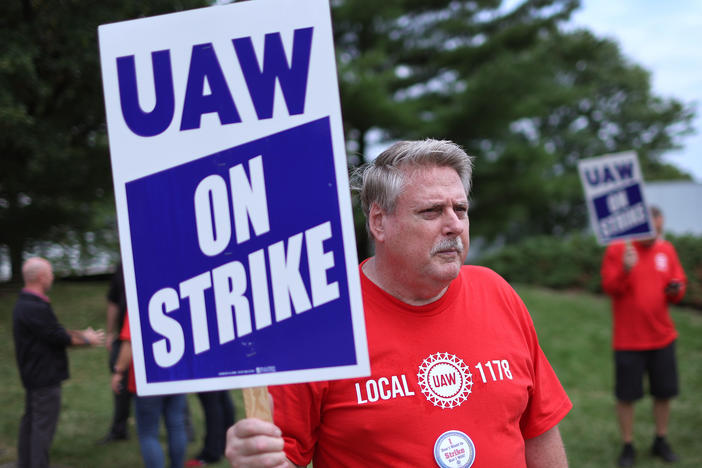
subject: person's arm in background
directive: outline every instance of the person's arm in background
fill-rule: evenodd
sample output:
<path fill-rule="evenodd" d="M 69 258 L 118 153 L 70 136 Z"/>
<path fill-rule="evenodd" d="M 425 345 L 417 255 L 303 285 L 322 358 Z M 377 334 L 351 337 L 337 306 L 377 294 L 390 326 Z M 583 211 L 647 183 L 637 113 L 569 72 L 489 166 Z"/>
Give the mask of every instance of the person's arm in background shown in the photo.
<path fill-rule="evenodd" d="M 119 323 L 121 312 L 123 311 L 122 307 L 126 307 L 126 300 L 124 296 L 124 284 L 122 264 L 121 260 L 117 265 L 114 273 L 111 278 L 110 283 L 106 297 L 107 302 L 106 319 L 107 345 L 108 351 L 111 351 L 113 342 L 118 338 L 121 332 Z"/>
<path fill-rule="evenodd" d="M 123 381 L 123 374 L 130 368 L 132 360 L 132 354 L 131 341 L 124 340 L 121 344 L 116 362 L 114 366 L 114 371 L 111 380 L 111 387 L 115 393 L 119 393 L 122 389 Z"/>
<path fill-rule="evenodd" d="M 672 278 L 667 285 L 665 291 L 668 301 L 674 303 L 678 303 L 683 297 L 685 295 L 687 283 L 687 278 L 680 262 L 676 250 L 671 246 L 670 250 L 671 278 Z"/>
<path fill-rule="evenodd" d="M 122 342 L 119 351 L 116 361 L 113 367 L 113 372 L 111 380 L 111 387 L 115 393 L 119 393 L 122 389 L 121 386 L 124 385 L 123 378 L 123 374 L 129 370 L 132 365 L 132 358 L 131 335 L 128 312 L 125 312 L 124 322 L 118 336 Z"/>
<path fill-rule="evenodd" d="M 604 291 L 611 296 L 619 295 L 625 292 L 629 286 L 629 273 L 638 261 L 638 256 L 634 247 L 629 241 L 625 245 L 621 244 L 612 244 L 608 246 L 605 252 L 601 268 L 602 286 Z"/>
<path fill-rule="evenodd" d="M 104 344 L 105 340 L 105 334 L 103 330 L 95 330 L 90 327 L 83 330 L 67 330 L 67 331 L 71 338 L 71 346 L 100 346 Z"/>
<path fill-rule="evenodd" d="M 98 346 L 104 344 L 104 332 L 101 330 L 95 330 L 90 327 L 83 330 L 71 330 L 67 329 L 58 321 L 56 317 L 50 310 L 43 307 L 36 307 L 26 314 L 23 319 L 25 324 L 38 336 L 47 342 L 62 346 Z"/>
<path fill-rule="evenodd" d="M 559 426 L 555 426 L 539 436 L 525 440 L 525 455 L 528 468 L 567 468 L 568 466 L 565 450 L 558 427 Z"/>
<path fill-rule="evenodd" d="M 119 305 L 115 303 L 108 300 L 107 304 L 106 319 L 106 345 L 109 351 L 111 351 L 112 345 L 119 332 L 117 329 L 118 325 L 119 309 Z"/>

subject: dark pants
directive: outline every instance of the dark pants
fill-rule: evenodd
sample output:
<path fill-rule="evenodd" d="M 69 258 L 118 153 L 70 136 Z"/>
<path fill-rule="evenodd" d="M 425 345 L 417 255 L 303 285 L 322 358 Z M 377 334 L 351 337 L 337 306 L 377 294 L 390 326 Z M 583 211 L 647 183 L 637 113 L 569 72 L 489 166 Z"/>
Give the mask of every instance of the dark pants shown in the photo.
<path fill-rule="evenodd" d="M 203 448 L 197 458 L 205 461 L 211 463 L 218 461 L 224 454 L 226 441 L 226 431 L 234 422 L 234 409 L 230 395 L 228 391 L 198 392 L 197 395 L 203 408 L 206 430 Z"/>
<path fill-rule="evenodd" d="M 114 405 L 113 418 L 108 435 L 114 438 L 127 438 L 127 423 L 130 413 L 131 400 L 132 396 L 127 388 L 128 370 L 122 374 L 122 385 L 119 393 L 113 393 L 114 397 Z M 111 371 L 114 367 L 121 346 L 121 340 L 118 339 L 113 342 L 109 358 L 109 365 Z"/>
<path fill-rule="evenodd" d="M 49 468 L 49 451 L 58 421 L 61 403 L 61 385 L 26 390 L 25 411 L 20 423 L 18 447 L 18 468 Z"/>
<path fill-rule="evenodd" d="M 677 396 L 679 391 L 676 352 L 676 340 L 664 348 L 648 350 L 615 350 L 615 394 L 618 400 L 632 402 L 642 398 L 644 394 L 643 380 L 645 374 L 648 374 L 650 394 L 657 399 L 666 400 Z"/>

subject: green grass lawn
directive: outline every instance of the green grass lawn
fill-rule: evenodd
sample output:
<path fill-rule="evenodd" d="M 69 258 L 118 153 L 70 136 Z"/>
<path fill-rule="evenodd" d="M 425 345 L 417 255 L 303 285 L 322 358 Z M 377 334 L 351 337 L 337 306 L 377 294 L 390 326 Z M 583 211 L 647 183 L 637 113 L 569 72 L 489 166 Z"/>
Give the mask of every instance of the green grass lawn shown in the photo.
<path fill-rule="evenodd" d="M 528 287 L 518 287 L 519 292 L 532 313 L 543 348 L 574 403 L 574 408 L 560 425 L 572 468 L 613 466 L 620 447 L 614 411 L 609 301 L 604 297 L 578 293 L 564 293 Z M 130 467 L 142 466 L 132 420 L 130 441 L 96 447 L 95 442 L 105 434 L 110 422 L 112 408 L 106 349 L 74 349 L 69 352 L 71 379 L 64 383 L 62 412 L 51 452 L 52 465 L 73 468 Z M 673 403 L 669 438 L 682 459 L 678 467 L 702 467 L 702 452 L 698 447 L 702 422 L 702 314 L 688 309 L 674 308 L 673 313 L 680 335 L 678 346 L 682 393 Z M 16 435 L 24 398 L 15 363 L 11 330 L 11 312 L 17 292 L 2 290 L 0 294 L 0 396 L 0 465 L 14 461 L 16 457 Z M 106 282 L 58 282 L 50 294 L 61 323 L 70 328 L 104 327 Z M 636 408 L 636 442 L 639 453 L 636 467 L 661 467 L 666 465 L 651 458 L 648 452 L 653 433 L 650 398 L 645 398 Z M 194 395 L 189 395 L 189 405 L 197 439 L 188 445 L 188 455 L 193 456 L 199 449 L 204 433 L 203 418 L 199 402 Z M 239 417 L 244 416 L 240 391 L 232 391 Z M 226 467 L 227 463 L 222 461 L 213 467 Z"/>
<path fill-rule="evenodd" d="M 615 462 L 621 447 L 616 419 L 613 392 L 613 353 L 610 346 L 611 334 L 611 319 L 609 301 L 606 297 L 579 293 L 565 293 L 529 287 L 516 288 L 531 311 L 540 339 L 541 345 L 573 402 L 574 408 L 560 425 L 571 468 L 616 466 Z M 677 345 L 682 394 L 673 401 L 669 433 L 669 439 L 681 458 L 676 467 L 702 467 L 699 429 L 702 423 L 702 314 L 698 311 L 676 307 L 671 310 L 680 335 Z M 638 454 L 635 466 L 640 468 L 669 466 L 649 456 L 654 431 L 651 397 L 646 397 L 636 405 L 635 428 L 635 444 Z"/>

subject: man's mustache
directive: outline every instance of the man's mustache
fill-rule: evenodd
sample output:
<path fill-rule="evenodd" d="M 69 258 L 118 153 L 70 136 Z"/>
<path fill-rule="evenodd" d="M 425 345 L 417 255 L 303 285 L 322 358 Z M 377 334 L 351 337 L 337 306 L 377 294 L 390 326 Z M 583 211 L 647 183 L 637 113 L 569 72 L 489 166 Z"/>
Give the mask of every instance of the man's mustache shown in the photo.
<path fill-rule="evenodd" d="M 444 239 L 440 241 L 433 247 L 431 251 L 431 255 L 434 255 L 438 253 L 443 251 L 454 250 L 458 252 L 462 252 L 464 247 L 460 236 L 452 239 Z"/>

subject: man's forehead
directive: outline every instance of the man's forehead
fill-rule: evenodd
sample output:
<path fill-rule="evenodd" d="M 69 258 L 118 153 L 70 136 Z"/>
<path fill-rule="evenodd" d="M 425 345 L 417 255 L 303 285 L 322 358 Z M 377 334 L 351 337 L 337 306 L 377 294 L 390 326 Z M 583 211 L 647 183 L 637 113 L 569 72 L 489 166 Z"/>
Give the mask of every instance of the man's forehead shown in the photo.
<path fill-rule="evenodd" d="M 457 172 L 453 169 L 449 167 L 432 167 L 428 168 L 417 168 L 407 177 L 405 186 L 400 195 L 400 199 L 413 204 L 418 203 L 445 203 L 448 198 L 453 203 L 461 202 L 467 204 L 467 197 L 463 185 Z"/>
<path fill-rule="evenodd" d="M 26 261 L 26 265 L 31 268 L 39 269 L 50 268 L 51 264 L 46 260 L 42 258 L 36 257 L 32 257 L 34 258 L 31 258 Z"/>

